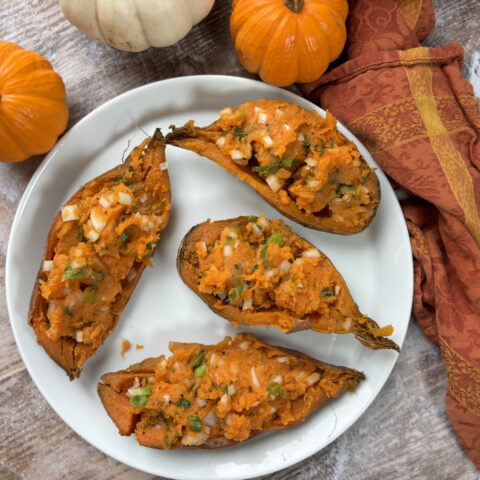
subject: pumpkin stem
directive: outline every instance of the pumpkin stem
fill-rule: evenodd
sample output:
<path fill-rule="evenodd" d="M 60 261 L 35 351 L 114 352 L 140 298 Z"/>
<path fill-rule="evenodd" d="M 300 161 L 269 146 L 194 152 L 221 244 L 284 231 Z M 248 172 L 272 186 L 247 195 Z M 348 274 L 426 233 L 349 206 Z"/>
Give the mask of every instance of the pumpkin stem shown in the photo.
<path fill-rule="evenodd" d="M 284 5 L 290 10 L 294 13 L 298 13 L 303 8 L 304 4 L 304 0 L 283 0 Z"/>

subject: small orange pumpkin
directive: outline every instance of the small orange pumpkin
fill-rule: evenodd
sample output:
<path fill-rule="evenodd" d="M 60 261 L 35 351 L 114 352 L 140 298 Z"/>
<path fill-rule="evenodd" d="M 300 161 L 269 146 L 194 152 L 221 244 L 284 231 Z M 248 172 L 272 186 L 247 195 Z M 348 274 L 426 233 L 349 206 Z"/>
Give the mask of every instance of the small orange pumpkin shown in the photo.
<path fill-rule="evenodd" d="M 326 70 L 329 64 L 339 56 L 345 44 L 347 38 L 345 23 L 348 13 L 348 4 L 346 0 L 233 0 L 233 8 L 230 24 L 231 34 L 240 62 L 250 73 L 257 73 L 264 82 L 279 86 L 287 86 L 296 82 L 305 83 L 317 80 Z"/>
<path fill-rule="evenodd" d="M 13 43 L 5 41 L 0 41 L 0 161 L 8 163 L 23 161 L 33 155 L 46 153 L 53 147 L 59 136 L 66 129 L 69 113 L 65 103 L 65 87 L 61 77 L 52 68 L 49 62 L 40 55 L 32 51 L 28 51 Z"/>

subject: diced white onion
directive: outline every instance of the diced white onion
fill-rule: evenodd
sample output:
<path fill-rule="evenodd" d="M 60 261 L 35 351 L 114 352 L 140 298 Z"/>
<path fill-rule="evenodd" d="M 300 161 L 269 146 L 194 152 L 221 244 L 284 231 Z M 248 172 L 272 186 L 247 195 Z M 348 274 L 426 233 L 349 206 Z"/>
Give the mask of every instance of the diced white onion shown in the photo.
<path fill-rule="evenodd" d="M 316 249 L 310 249 L 303 252 L 303 256 L 307 258 L 316 258 L 320 257 L 320 252 Z"/>
<path fill-rule="evenodd" d="M 257 220 L 256 224 L 257 223 L 262 229 L 265 229 L 269 227 L 269 223 L 268 219 L 266 219 L 262 214 Z"/>
<path fill-rule="evenodd" d="M 284 363 L 288 361 L 288 357 L 284 356 L 281 356 L 276 358 L 277 362 L 282 363 Z"/>
<path fill-rule="evenodd" d="M 269 135 L 265 135 L 262 139 L 262 142 L 265 148 L 270 148 L 274 146 L 274 144 L 273 140 Z"/>
<path fill-rule="evenodd" d="M 203 422 L 207 425 L 209 426 L 213 426 L 217 424 L 218 422 L 218 418 L 213 411 L 211 411 L 203 418 Z"/>
<path fill-rule="evenodd" d="M 281 269 L 284 274 L 285 272 L 285 274 L 289 272 L 291 268 L 291 264 L 288 260 L 284 260 L 279 264 L 279 268 Z"/>
<path fill-rule="evenodd" d="M 83 330 L 81 330 L 76 332 L 76 339 L 77 343 L 83 343 Z"/>
<path fill-rule="evenodd" d="M 267 120 L 267 114 L 262 112 L 258 115 L 258 119 L 257 123 L 260 124 L 266 124 Z"/>
<path fill-rule="evenodd" d="M 320 374 L 316 372 L 315 372 L 308 376 L 307 381 L 308 386 L 310 386 L 316 383 L 320 378 Z"/>
<path fill-rule="evenodd" d="M 223 255 L 224 257 L 228 257 L 231 256 L 232 252 L 232 246 L 228 245 L 224 245 L 223 250 Z"/>
<path fill-rule="evenodd" d="M 243 342 L 239 345 L 239 347 L 242 351 L 243 350 L 247 350 L 249 346 L 249 342 L 247 341 Z"/>
<path fill-rule="evenodd" d="M 279 383 L 279 384 L 283 382 L 283 377 L 280 375 L 276 375 L 278 376 L 274 376 L 271 380 L 271 382 L 275 383 Z"/>
<path fill-rule="evenodd" d="M 173 366 L 173 368 L 175 372 L 179 370 L 181 366 L 180 365 L 178 362 L 175 362 Z"/>
<path fill-rule="evenodd" d="M 103 196 L 102 195 L 99 199 L 99 204 L 104 208 L 108 208 L 111 204 L 111 203 L 108 199 Z"/>
<path fill-rule="evenodd" d="M 160 430 L 162 427 L 162 425 L 160 424 L 155 424 L 154 427 L 155 429 Z"/>
<path fill-rule="evenodd" d="M 226 141 L 226 137 L 225 136 L 221 136 L 217 139 L 216 143 L 219 148 L 223 148 L 223 145 L 224 147 Z"/>
<path fill-rule="evenodd" d="M 310 180 L 308 183 L 308 187 L 313 188 L 314 188 L 318 187 L 319 183 L 317 180 Z"/>
<path fill-rule="evenodd" d="M 259 113 L 263 110 L 262 109 L 256 106 L 255 105 L 254 111 L 257 115 Z"/>
<path fill-rule="evenodd" d="M 305 139 L 305 135 L 303 134 L 299 134 L 297 138 L 297 140 L 303 142 Z"/>
<path fill-rule="evenodd" d="M 272 414 L 276 412 L 277 410 L 275 407 L 271 406 L 270 409 L 270 414 Z"/>
<path fill-rule="evenodd" d="M 100 233 L 105 227 L 106 223 L 106 221 L 103 216 L 100 210 L 99 209 L 94 207 L 91 211 L 90 217 L 92 222 L 92 224 L 95 230 Z"/>
<path fill-rule="evenodd" d="M 163 395 L 163 399 L 166 404 L 170 404 L 171 398 L 172 397 L 168 394 L 164 394 L 166 395 Z"/>
<path fill-rule="evenodd" d="M 47 272 L 51 271 L 54 267 L 54 264 L 52 260 L 45 260 L 43 263 L 42 270 L 46 272 Z"/>
<path fill-rule="evenodd" d="M 78 215 L 78 205 L 69 205 L 61 208 L 61 210 L 62 218 L 64 222 L 76 220 L 79 218 Z"/>
<path fill-rule="evenodd" d="M 229 413 L 226 418 L 226 425 L 229 426 L 230 426 L 232 422 L 231 418 L 231 414 Z"/>
<path fill-rule="evenodd" d="M 122 192 L 119 192 L 119 203 L 125 205 L 131 205 L 132 201 L 132 199 L 130 195 L 126 193 Z"/>
<path fill-rule="evenodd" d="M 80 260 L 73 260 L 71 263 L 71 268 L 74 270 L 80 269 L 86 265 L 86 260 L 84 259 Z"/>
<path fill-rule="evenodd" d="M 266 271 L 265 270 L 264 276 L 266 279 L 270 279 L 271 278 L 277 273 L 277 269 L 275 267 L 274 269 L 270 269 Z"/>
<path fill-rule="evenodd" d="M 137 275 L 137 270 L 135 268 L 131 268 L 126 278 L 128 282 L 131 282 Z"/>
<path fill-rule="evenodd" d="M 340 287 L 341 289 L 340 285 L 335 285 L 334 291 L 334 295 L 337 296 L 338 296 L 340 292 Z"/>
<path fill-rule="evenodd" d="M 350 331 L 352 323 L 352 319 L 348 317 L 344 320 L 343 325 L 343 326 L 346 331 Z"/>
<path fill-rule="evenodd" d="M 242 310 L 247 310 L 251 308 L 252 308 L 252 301 L 253 301 L 251 297 L 249 298 L 244 300 L 243 303 Z M 240 345 L 247 343 L 248 346 L 248 342 L 244 342 Z"/>
<path fill-rule="evenodd" d="M 308 157 L 305 161 L 308 166 L 313 167 L 317 166 L 318 162 L 314 158 Z"/>
<path fill-rule="evenodd" d="M 287 124 L 284 124 L 284 129 L 288 131 L 291 131 L 291 127 Z"/>
<path fill-rule="evenodd" d="M 252 223 L 252 229 L 255 234 L 259 236 L 263 235 L 263 233 L 259 226 L 255 223 Z"/>
<path fill-rule="evenodd" d="M 231 159 L 235 161 L 235 160 L 239 160 L 243 159 L 243 155 L 241 151 L 236 149 L 235 149 L 230 152 Z"/>
<path fill-rule="evenodd" d="M 164 171 L 168 169 L 168 165 L 167 162 L 163 162 L 159 164 L 159 167 L 160 171 Z"/>
<path fill-rule="evenodd" d="M 284 111 L 282 109 L 278 108 L 276 110 L 276 114 L 280 116 L 283 115 Z"/>
<path fill-rule="evenodd" d="M 260 386 L 259 382 L 256 375 L 255 366 L 252 366 L 251 370 L 250 374 L 251 372 L 252 385 L 256 388 Z"/>
<path fill-rule="evenodd" d="M 229 115 L 232 113 L 232 109 L 228 107 L 227 107 L 223 109 L 219 112 L 220 116 Z"/>
<path fill-rule="evenodd" d="M 97 241 L 99 237 L 99 233 L 96 230 L 92 229 L 93 230 L 89 230 L 89 231 L 87 234 L 88 239 L 92 242 L 93 242 Z"/>
<path fill-rule="evenodd" d="M 222 292 L 217 293 L 217 295 L 222 301 L 225 300 L 226 296 L 227 296 L 225 291 L 220 291 Z"/>
<path fill-rule="evenodd" d="M 281 187 L 281 185 L 277 177 L 278 176 L 271 174 L 273 175 L 269 175 L 266 179 L 266 182 L 274 193 L 278 192 L 278 191 Z"/>
<path fill-rule="evenodd" d="M 147 201 L 148 197 L 147 193 L 144 193 L 140 198 L 140 202 L 143 203 L 145 203 Z"/>
<path fill-rule="evenodd" d="M 202 399 L 198 397 L 196 399 L 197 403 L 200 408 L 204 408 L 206 405 L 206 400 L 204 399 Z"/>
<path fill-rule="evenodd" d="M 228 385 L 227 390 L 228 395 L 234 395 L 236 393 L 236 389 L 234 385 Z"/>
<path fill-rule="evenodd" d="M 204 432 L 201 432 L 194 436 L 187 434 L 183 436 L 181 441 L 183 445 L 188 446 L 194 446 L 203 444 L 208 438 L 208 433 Z"/>
<path fill-rule="evenodd" d="M 226 394 L 224 394 L 221 398 L 219 402 L 218 403 L 223 405 L 226 409 L 226 407 L 228 400 L 228 395 Z"/>
<path fill-rule="evenodd" d="M 166 369 L 167 365 L 167 361 L 164 357 L 159 363 L 160 368 L 162 369 Z"/>
<path fill-rule="evenodd" d="M 109 311 L 110 309 L 108 305 L 105 305 L 101 307 L 100 310 L 101 312 L 105 313 Z"/>

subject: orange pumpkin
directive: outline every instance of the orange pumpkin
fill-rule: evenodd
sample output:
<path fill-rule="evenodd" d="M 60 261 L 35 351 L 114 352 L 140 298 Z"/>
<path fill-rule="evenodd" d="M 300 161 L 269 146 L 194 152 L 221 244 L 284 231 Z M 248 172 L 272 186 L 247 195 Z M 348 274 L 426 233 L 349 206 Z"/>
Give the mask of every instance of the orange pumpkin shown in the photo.
<path fill-rule="evenodd" d="M 50 150 L 66 127 L 69 113 L 65 103 L 65 87 L 61 78 L 52 68 L 49 62 L 40 55 L 32 51 L 28 51 L 13 43 L 0 40 L 0 161 L 10 163 L 24 160 L 33 155 L 45 153 Z"/>
<path fill-rule="evenodd" d="M 346 0 L 234 0 L 230 24 L 231 34 L 240 62 L 249 72 L 258 74 L 264 82 L 279 86 L 287 86 L 295 82 L 306 83 L 318 79 L 326 70 L 329 64 L 339 56 L 346 42 L 346 30 L 345 23 L 348 13 L 348 4 Z"/>

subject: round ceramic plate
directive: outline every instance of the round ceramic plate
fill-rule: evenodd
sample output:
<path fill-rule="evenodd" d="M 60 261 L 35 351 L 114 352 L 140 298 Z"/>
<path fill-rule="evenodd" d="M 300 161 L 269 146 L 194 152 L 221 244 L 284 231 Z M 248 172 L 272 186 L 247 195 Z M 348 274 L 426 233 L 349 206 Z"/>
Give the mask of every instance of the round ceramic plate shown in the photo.
<path fill-rule="evenodd" d="M 73 127 L 48 155 L 30 182 L 20 203 L 12 228 L 6 264 L 6 292 L 11 323 L 19 350 L 31 376 L 45 398 L 66 423 L 91 444 L 107 454 L 133 467 L 157 475 L 180 479 L 239 479 L 259 476 L 285 468 L 317 452 L 345 431 L 368 407 L 382 388 L 397 359 L 397 352 L 368 350 L 350 335 L 327 335 L 304 331 L 286 336 L 272 328 L 239 329 L 255 333 L 261 340 L 300 350 L 323 361 L 364 370 L 367 379 L 352 393 L 347 393 L 320 408 L 303 423 L 290 429 L 267 434 L 233 447 L 213 451 L 191 450 L 162 451 L 138 446 L 134 437 L 121 437 L 102 406 L 96 392 L 97 379 L 104 373 L 124 368 L 147 357 L 168 353 L 169 340 L 213 344 L 236 331 L 227 321 L 211 312 L 181 281 L 176 271 L 175 260 L 179 242 L 191 226 L 210 218 L 215 220 L 262 213 L 269 217 L 282 217 L 248 186 L 212 162 L 187 151 L 168 146 L 166 151 L 172 188 L 172 209 L 170 223 L 162 234 L 153 262 L 154 268 L 145 271 L 124 312 L 115 331 L 86 363 L 80 378 L 72 382 L 38 345 L 33 330 L 26 324 L 29 302 L 48 231 L 59 208 L 82 184 L 120 163 L 126 151 L 139 143 L 158 126 L 166 133 L 170 124 L 181 125 L 192 119 L 201 127 L 215 121 L 221 108 L 266 97 L 298 102 L 302 106 L 321 110 L 307 101 L 286 91 L 256 81 L 224 76 L 191 76 L 153 83 L 121 95 L 98 108 Z M 325 252 L 344 277 L 360 309 L 382 325 L 393 324 L 395 329 L 392 339 L 402 346 L 410 317 L 413 278 L 411 252 L 406 226 L 394 192 L 382 172 L 377 170 L 382 190 L 382 203 L 370 227 L 360 235 L 342 236 L 310 230 L 283 218 L 296 232 Z M 339 125 L 340 132 L 355 142 L 368 164 L 378 168 L 369 153 L 347 129 Z M 119 346 L 124 339 L 145 346 L 142 350 L 131 349 L 122 359 Z"/>

